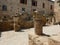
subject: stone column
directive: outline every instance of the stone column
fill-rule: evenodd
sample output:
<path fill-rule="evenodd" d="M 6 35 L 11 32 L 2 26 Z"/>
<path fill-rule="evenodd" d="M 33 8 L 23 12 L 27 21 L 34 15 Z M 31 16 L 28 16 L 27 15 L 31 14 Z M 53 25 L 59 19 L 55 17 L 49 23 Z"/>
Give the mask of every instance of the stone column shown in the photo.
<path fill-rule="evenodd" d="M 43 31 L 43 24 L 44 26 L 46 22 L 46 18 L 45 17 L 41 15 L 36 12 L 34 12 L 33 15 L 34 23 L 35 33 L 38 35 L 42 35 Z"/>
<path fill-rule="evenodd" d="M 18 16 L 14 16 L 13 18 L 14 22 L 14 26 L 13 26 L 15 31 L 19 31 L 21 29 L 19 23 L 18 25 L 19 21 L 18 22 L 19 18 Z"/>

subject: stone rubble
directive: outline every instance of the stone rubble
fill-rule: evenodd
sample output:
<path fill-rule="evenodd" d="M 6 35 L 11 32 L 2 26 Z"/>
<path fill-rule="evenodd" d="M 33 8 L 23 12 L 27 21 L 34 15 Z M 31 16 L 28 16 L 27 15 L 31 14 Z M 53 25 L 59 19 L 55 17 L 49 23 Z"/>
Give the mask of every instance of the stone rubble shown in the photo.
<path fill-rule="evenodd" d="M 60 42 L 57 41 L 52 39 L 52 38 L 44 36 L 38 36 L 36 35 L 32 36 L 34 35 L 29 35 L 29 45 L 60 45 Z"/>

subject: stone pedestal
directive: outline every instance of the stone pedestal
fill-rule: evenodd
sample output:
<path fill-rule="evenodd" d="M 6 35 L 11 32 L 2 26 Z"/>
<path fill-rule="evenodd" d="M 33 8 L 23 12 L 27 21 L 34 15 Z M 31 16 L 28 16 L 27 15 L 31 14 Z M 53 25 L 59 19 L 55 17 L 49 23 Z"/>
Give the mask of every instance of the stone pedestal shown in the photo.
<path fill-rule="evenodd" d="M 42 35 L 42 29 L 43 31 L 42 27 L 43 29 L 43 24 L 44 26 L 46 22 L 46 18 L 45 17 L 41 15 L 36 12 L 33 13 L 34 23 L 35 33 L 38 35 Z"/>

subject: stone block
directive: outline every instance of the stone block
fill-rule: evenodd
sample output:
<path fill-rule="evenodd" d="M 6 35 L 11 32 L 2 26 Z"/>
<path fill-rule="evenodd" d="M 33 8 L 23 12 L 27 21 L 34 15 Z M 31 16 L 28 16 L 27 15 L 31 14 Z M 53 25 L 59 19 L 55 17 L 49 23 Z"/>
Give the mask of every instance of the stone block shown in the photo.
<path fill-rule="evenodd" d="M 34 25 L 35 31 L 37 35 L 42 35 L 43 34 L 42 32 L 43 28 L 42 30 L 43 25 L 47 24 L 46 23 L 46 19 L 42 14 L 41 16 L 38 12 L 34 12 L 33 17 L 34 21 Z"/>
<path fill-rule="evenodd" d="M 0 22 L 0 31 L 6 31 L 10 30 L 10 23 L 8 22 Z"/>

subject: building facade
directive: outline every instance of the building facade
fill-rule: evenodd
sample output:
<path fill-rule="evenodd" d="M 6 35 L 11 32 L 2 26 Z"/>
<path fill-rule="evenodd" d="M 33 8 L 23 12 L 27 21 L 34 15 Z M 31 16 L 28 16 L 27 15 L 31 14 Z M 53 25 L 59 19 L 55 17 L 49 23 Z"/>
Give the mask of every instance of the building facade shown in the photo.
<path fill-rule="evenodd" d="M 45 15 L 49 14 L 54 11 L 54 2 L 50 0 L 1 0 L 3 1 L 0 0 L 0 14 L 2 11 L 5 15 L 7 13 L 12 16 L 15 15 L 17 15 L 17 13 L 21 13 L 26 12 L 30 14 L 34 11 L 36 10 L 41 12 L 42 13 L 47 14 Z"/>
<path fill-rule="evenodd" d="M 54 10 L 55 14 L 56 22 L 60 22 L 60 0 L 55 0 L 54 8 L 55 6 Z"/>

